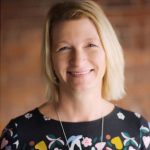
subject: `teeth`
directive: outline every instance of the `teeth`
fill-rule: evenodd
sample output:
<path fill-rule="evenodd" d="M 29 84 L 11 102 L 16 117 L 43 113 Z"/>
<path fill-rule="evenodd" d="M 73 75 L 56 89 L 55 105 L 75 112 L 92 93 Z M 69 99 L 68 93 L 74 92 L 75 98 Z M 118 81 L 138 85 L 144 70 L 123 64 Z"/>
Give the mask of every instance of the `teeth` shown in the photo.
<path fill-rule="evenodd" d="M 70 74 L 75 75 L 83 75 L 88 73 L 92 70 L 86 70 L 88 71 L 75 72 L 69 72 Z"/>

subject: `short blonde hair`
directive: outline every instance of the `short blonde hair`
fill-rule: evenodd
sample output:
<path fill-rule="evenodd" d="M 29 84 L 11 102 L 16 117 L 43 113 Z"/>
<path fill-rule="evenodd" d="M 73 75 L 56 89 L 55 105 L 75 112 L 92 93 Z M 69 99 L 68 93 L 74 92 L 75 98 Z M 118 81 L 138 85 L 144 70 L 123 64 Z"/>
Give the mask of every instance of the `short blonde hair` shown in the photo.
<path fill-rule="evenodd" d="M 44 73 L 46 78 L 47 86 L 46 96 L 48 100 L 55 102 L 59 102 L 59 85 L 56 80 L 57 80 L 54 73 L 52 66 L 52 58 L 51 51 L 52 31 L 55 24 L 60 22 L 63 21 L 75 19 L 79 19 L 82 17 L 86 17 L 88 18 L 94 23 L 102 43 L 106 56 L 106 71 L 103 78 L 102 89 L 102 96 L 104 99 L 111 100 L 117 100 L 123 97 L 125 93 L 124 86 L 124 61 L 122 49 L 120 45 L 116 35 L 110 23 L 100 7 L 100 6 L 93 1 L 89 0 L 86 0 L 82 1 L 69 1 L 58 3 L 51 8 L 48 14 L 46 24 L 45 26 L 44 37 L 42 55 Z"/>

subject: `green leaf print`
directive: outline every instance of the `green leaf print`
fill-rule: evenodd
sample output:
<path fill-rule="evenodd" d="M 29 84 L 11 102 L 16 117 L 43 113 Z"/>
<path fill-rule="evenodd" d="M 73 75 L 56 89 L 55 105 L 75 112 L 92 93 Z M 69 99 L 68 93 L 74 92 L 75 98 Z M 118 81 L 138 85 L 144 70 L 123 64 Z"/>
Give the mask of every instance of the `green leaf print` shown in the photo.
<path fill-rule="evenodd" d="M 57 144 L 61 146 L 62 144 L 63 146 L 62 142 L 58 141 L 56 141 Z"/>
<path fill-rule="evenodd" d="M 128 147 L 124 147 L 123 150 L 128 150 Z"/>
<path fill-rule="evenodd" d="M 140 129 L 140 131 L 144 133 L 148 133 L 149 131 L 150 130 L 146 127 L 145 127 L 142 125 Z"/>
<path fill-rule="evenodd" d="M 107 142 L 107 144 L 109 147 L 113 147 L 113 145 L 109 142 Z"/>
<path fill-rule="evenodd" d="M 129 133 L 125 132 L 122 132 L 123 136 L 127 138 L 131 138 L 130 137 Z"/>
<path fill-rule="evenodd" d="M 140 138 L 142 138 L 142 132 L 140 130 Z"/>
<path fill-rule="evenodd" d="M 97 143 L 97 139 L 99 138 L 95 137 L 93 140 L 93 144 Z"/>
<path fill-rule="evenodd" d="M 131 142 L 130 141 L 130 140 L 126 142 L 125 146 L 129 146 Z"/>
<path fill-rule="evenodd" d="M 51 145 L 50 150 L 53 150 L 55 148 L 56 144 L 56 142 L 55 142 Z"/>
<path fill-rule="evenodd" d="M 147 133 L 149 132 L 145 129 L 141 129 L 142 133 L 146 134 Z"/>
<path fill-rule="evenodd" d="M 133 139 L 131 139 L 131 144 L 134 146 L 138 147 L 138 146 L 137 142 Z"/>
<path fill-rule="evenodd" d="M 51 137 L 49 138 L 56 139 L 55 135 L 54 135 L 51 134 L 47 136 Z"/>

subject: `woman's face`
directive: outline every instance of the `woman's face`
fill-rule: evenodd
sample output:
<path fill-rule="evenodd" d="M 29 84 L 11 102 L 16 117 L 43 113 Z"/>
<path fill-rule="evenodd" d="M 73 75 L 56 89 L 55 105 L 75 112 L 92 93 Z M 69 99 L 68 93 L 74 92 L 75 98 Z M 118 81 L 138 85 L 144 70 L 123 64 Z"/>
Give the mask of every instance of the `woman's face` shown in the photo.
<path fill-rule="evenodd" d="M 81 18 L 81 19 L 65 21 L 59 22 L 61 23 L 56 24 L 53 30 L 52 45 L 52 61 L 54 70 L 56 75 L 59 80 L 59 88 L 64 90 L 65 89 L 79 90 L 79 91 L 92 88 L 100 88 L 105 71 L 106 64 L 105 63 L 105 54 L 96 29 L 93 23 L 87 18 Z"/>

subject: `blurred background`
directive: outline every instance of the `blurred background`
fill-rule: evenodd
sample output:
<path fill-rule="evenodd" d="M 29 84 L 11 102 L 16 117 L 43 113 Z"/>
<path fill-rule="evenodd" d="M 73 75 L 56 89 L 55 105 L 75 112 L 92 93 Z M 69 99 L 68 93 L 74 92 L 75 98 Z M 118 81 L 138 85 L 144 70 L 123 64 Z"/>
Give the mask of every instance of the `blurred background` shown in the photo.
<path fill-rule="evenodd" d="M 1 44 L 0 63 L 1 65 L 0 76 L 0 132 L 10 119 L 22 114 L 38 106 L 46 101 L 44 97 L 44 82 L 42 78 L 40 53 L 42 45 L 42 37 L 45 18 L 48 10 L 54 2 L 58 0 L 1 0 L 1 27 L 0 25 L 1 34 L 0 38 Z M 120 101 L 115 104 L 129 110 L 139 112 L 150 122 L 150 0 L 95 0 L 101 5 L 113 26 L 118 36 L 123 48 L 126 62 L 125 70 L 127 95 Z"/>

